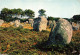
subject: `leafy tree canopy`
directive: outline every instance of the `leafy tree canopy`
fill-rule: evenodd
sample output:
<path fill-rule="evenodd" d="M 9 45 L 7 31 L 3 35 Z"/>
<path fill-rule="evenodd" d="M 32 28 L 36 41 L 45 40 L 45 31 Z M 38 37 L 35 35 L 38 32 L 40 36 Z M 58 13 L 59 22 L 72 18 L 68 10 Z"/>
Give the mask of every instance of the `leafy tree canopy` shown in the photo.
<path fill-rule="evenodd" d="M 41 9 L 37 12 L 41 15 L 38 16 L 45 16 L 45 12 L 47 12 L 43 9 Z"/>
<path fill-rule="evenodd" d="M 35 15 L 33 10 L 28 9 L 28 11 L 26 8 L 25 13 L 29 18 L 31 18 L 35 16 Z"/>
<path fill-rule="evenodd" d="M 8 14 L 9 9 L 8 8 L 4 8 L 1 10 L 1 14 Z"/>
<path fill-rule="evenodd" d="M 50 16 L 46 19 L 48 20 L 52 20 L 53 22 L 53 20 L 58 21 L 59 18 L 55 17 L 52 17 Z"/>
<path fill-rule="evenodd" d="M 80 15 L 74 15 L 73 18 L 74 20 L 79 21 L 80 21 Z"/>

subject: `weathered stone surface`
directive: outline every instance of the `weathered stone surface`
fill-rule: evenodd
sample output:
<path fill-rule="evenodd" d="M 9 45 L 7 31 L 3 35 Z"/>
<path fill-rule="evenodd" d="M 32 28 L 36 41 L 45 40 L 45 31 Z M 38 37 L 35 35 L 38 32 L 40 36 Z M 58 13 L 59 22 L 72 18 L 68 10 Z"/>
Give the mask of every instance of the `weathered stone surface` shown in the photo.
<path fill-rule="evenodd" d="M 34 22 L 33 19 L 27 19 L 29 20 L 29 24 L 32 24 Z"/>
<path fill-rule="evenodd" d="M 29 19 L 29 25 L 30 23 L 32 28 L 33 26 L 34 20 L 33 19 Z"/>
<path fill-rule="evenodd" d="M 25 22 L 28 23 L 28 21 Z"/>
<path fill-rule="evenodd" d="M 57 23 L 56 24 L 55 28 L 52 28 L 51 31 L 49 38 L 49 40 L 51 43 L 60 44 L 69 44 L 71 40 L 72 36 L 72 30 L 73 32 L 71 24 L 66 20 L 64 19 L 59 19 Z M 54 29 L 54 30 L 53 31 L 53 29 Z"/>
<path fill-rule="evenodd" d="M 39 31 L 46 30 L 47 26 L 47 19 L 45 17 L 41 16 L 41 17 L 35 19 L 34 21 L 33 28 L 34 30 Z"/>
<path fill-rule="evenodd" d="M 9 25 L 14 25 L 14 21 L 9 23 L 11 24 Z"/>
<path fill-rule="evenodd" d="M 52 23 L 52 21 L 50 19 L 48 22 L 48 25 L 51 25 Z"/>
<path fill-rule="evenodd" d="M 56 21 L 54 19 L 50 25 L 50 29 L 51 28 L 54 26 L 55 26 Z"/>
<path fill-rule="evenodd" d="M 33 23 L 31 23 L 31 27 L 33 27 Z"/>
<path fill-rule="evenodd" d="M 72 26 L 73 30 L 79 30 L 80 25 L 79 25 L 78 21 L 77 23 L 72 22 Z"/>
<path fill-rule="evenodd" d="M 21 24 L 20 23 L 19 28 L 23 28 L 23 25 Z"/>
<path fill-rule="evenodd" d="M 0 24 L 1 26 L 4 22 L 5 21 L 0 19 Z"/>
<path fill-rule="evenodd" d="M 17 27 L 19 27 L 20 23 L 20 20 L 15 20 L 14 22 L 14 26 Z"/>

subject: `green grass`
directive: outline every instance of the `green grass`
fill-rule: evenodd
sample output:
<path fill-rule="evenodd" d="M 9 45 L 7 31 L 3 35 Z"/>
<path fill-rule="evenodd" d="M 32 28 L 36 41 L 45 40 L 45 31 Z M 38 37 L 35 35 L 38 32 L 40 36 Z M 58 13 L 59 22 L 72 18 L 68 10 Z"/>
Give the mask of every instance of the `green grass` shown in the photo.
<path fill-rule="evenodd" d="M 71 39 L 73 39 L 70 44 L 64 46 L 62 45 L 55 45 L 49 48 L 44 48 L 49 37 L 49 33 L 51 32 L 45 31 L 44 30 L 41 32 L 37 32 L 32 30 L 20 28 L 14 28 L 10 27 L 8 28 L 0 28 L 0 43 L 1 41 L 0 48 L 0 53 L 4 54 L 15 55 L 78 55 L 80 50 L 79 45 L 80 47 L 80 34 L 78 31 L 74 36 L 73 34 L 73 38 Z M 78 52 L 75 53 L 72 53 L 74 50 Z"/>

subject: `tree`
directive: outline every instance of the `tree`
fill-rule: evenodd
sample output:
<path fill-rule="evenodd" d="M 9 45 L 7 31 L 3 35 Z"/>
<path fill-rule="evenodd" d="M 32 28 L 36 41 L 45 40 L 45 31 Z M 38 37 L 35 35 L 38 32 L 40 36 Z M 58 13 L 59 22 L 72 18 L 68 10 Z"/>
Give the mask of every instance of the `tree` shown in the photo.
<path fill-rule="evenodd" d="M 12 17 L 12 10 L 10 8 L 8 11 L 8 16 L 11 17 Z"/>
<path fill-rule="evenodd" d="M 80 15 L 74 15 L 73 18 L 73 20 L 78 21 L 80 21 Z"/>
<path fill-rule="evenodd" d="M 3 18 L 6 18 L 9 12 L 9 9 L 8 8 L 4 8 L 1 10 L 1 14 Z"/>
<path fill-rule="evenodd" d="M 12 15 L 17 15 L 17 9 L 11 9 L 12 11 Z"/>
<path fill-rule="evenodd" d="M 25 12 L 23 11 L 22 10 L 21 17 L 25 15 Z"/>
<path fill-rule="evenodd" d="M 61 18 L 57 17 L 51 17 L 51 16 L 47 18 L 47 20 L 51 20 L 54 21 L 52 20 L 59 21 L 57 20 Z"/>
<path fill-rule="evenodd" d="M 18 8 L 17 11 L 17 15 L 21 15 L 22 13 L 22 9 Z"/>
<path fill-rule="evenodd" d="M 19 9 L 12 9 L 12 14 L 17 17 L 18 17 L 20 14 L 22 18 L 22 11 L 23 13 L 22 9 L 18 8 Z"/>
<path fill-rule="evenodd" d="M 12 20 L 12 10 L 7 8 L 3 8 L 1 11 L 1 19 L 2 19 L 8 22 Z"/>
<path fill-rule="evenodd" d="M 54 18 L 50 16 L 50 17 L 47 18 L 47 20 L 52 20 L 53 22 Z"/>
<path fill-rule="evenodd" d="M 46 16 L 45 12 L 47 12 L 43 9 L 41 9 L 38 11 L 40 17 L 41 16 Z"/>
<path fill-rule="evenodd" d="M 26 15 L 30 18 L 31 18 L 35 16 L 34 11 L 29 9 L 27 10 L 26 8 L 25 12 L 25 16 Z"/>

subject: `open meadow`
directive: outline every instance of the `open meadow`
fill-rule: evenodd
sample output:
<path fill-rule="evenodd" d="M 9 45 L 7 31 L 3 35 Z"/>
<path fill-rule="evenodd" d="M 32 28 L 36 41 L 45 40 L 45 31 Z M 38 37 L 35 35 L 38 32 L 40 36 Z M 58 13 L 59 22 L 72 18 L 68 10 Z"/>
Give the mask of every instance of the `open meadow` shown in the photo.
<path fill-rule="evenodd" d="M 47 41 L 49 37 L 50 31 L 49 27 L 48 26 L 46 31 L 44 31 L 44 30 L 40 32 L 38 31 L 34 31 L 33 32 L 32 27 L 29 26 L 29 24 L 25 24 L 27 25 L 23 28 L 15 28 L 11 26 L 10 27 L 8 22 L 7 25 L 5 22 L 2 26 L 1 28 L 0 26 L 0 42 L 1 42 L 0 46 L 0 50 L 1 54 L 17 55 L 76 55 L 80 54 L 80 30 L 74 31 L 73 30 L 73 35 L 71 41 L 71 43 L 65 46 L 61 46 L 60 44 L 60 46 L 54 45 L 54 47 L 50 48 L 43 48 L 44 45 L 45 47 L 45 42 Z M 26 26 L 28 25 L 28 27 Z"/>

